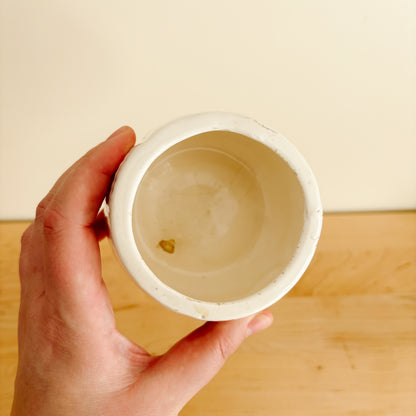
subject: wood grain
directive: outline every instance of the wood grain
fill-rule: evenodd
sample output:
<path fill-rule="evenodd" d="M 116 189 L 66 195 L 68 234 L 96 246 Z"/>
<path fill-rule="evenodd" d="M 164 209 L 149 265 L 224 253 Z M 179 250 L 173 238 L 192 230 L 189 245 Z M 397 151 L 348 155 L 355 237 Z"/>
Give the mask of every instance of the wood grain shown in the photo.
<path fill-rule="evenodd" d="M 322 236 L 313 262 L 297 286 L 283 299 L 271 308 L 275 316 L 275 324 L 269 329 L 250 338 L 229 360 L 215 379 L 186 406 L 181 415 L 315 415 L 410 416 L 416 413 L 416 212 L 348 214 L 325 214 Z M 199 321 L 170 312 L 140 290 L 115 259 L 108 241 L 102 241 L 103 275 L 109 290 L 120 331 L 153 353 L 162 353 L 185 334 L 200 325 Z M 8 414 L 12 397 L 17 358 L 16 330 L 19 301 L 18 260 L 21 235 L 28 222 L 0 223 L 0 414 Z"/>

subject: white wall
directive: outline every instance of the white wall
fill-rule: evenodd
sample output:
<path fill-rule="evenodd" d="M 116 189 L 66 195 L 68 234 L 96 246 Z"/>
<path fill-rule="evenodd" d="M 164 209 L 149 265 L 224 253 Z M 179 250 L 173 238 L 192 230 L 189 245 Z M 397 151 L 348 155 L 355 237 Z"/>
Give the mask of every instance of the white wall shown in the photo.
<path fill-rule="evenodd" d="M 192 0 L 112 1 L 108 0 L 32 1 L 2 0 L 0 23 L 0 219 L 28 218 L 33 216 L 36 204 L 61 172 L 84 152 L 121 125 L 130 124 L 139 136 L 179 115 L 209 110 L 231 111 L 254 117 L 287 136 L 305 156 L 316 173 L 326 211 L 344 210 L 404 209 L 416 207 L 416 2 L 412 0 L 216 0 L 204 1 Z"/>

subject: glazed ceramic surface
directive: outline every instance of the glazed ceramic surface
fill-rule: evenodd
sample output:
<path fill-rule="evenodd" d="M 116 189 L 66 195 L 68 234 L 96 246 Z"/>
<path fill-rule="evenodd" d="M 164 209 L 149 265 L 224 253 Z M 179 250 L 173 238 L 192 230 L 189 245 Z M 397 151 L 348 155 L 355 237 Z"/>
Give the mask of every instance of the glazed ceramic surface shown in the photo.
<path fill-rule="evenodd" d="M 203 320 L 228 320 L 250 315 L 271 305 L 287 293 L 298 281 L 310 262 L 320 235 L 322 220 L 322 210 L 316 181 L 307 163 L 293 145 L 281 135 L 253 120 L 239 115 L 215 112 L 193 115 L 176 120 L 151 133 L 145 142 L 132 149 L 118 170 L 110 194 L 107 210 L 114 247 L 121 261 L 138 284 L 153 297 L 172 310 Z"/>

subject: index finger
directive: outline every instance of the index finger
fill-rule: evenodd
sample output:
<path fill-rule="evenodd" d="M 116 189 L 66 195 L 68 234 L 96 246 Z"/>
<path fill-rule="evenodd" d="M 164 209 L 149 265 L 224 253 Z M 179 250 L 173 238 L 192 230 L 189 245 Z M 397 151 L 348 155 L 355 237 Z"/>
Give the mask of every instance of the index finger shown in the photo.
<path fill-rule="evenodd" d="M 41 216 L 36 220 L 44 238 L 44 250 L 45 284 L 54 291 L 56 296 L 63 295 L 70 302 L 72 298 L 71 293 L 82 298 L 81 293 L 85 294 L 87 299 L 92 293 L 100 293 L 102 285 L 100 253 L 97 236 L 94 229 L 94 223 L 113 176 L 118 167 L 135 142 L 135 133 L 130 127 L 122 127 L 108 139 L 91 150 L 65 173 L 57 183 L 46 198 L 47 203 Z"/>
<path fill-rule="evenodd" d="M 89 226 L 94 222 L 114 173 L 130 149 L 135 145 L 135 133 L 130 127 L 124 126 L 119 129 L 106 140 L 91 150 L 65 172 L 40 205 L 43 210 L 42 220 L 46 222 L 45 227 L 53 229 L 66 225 Z"/>

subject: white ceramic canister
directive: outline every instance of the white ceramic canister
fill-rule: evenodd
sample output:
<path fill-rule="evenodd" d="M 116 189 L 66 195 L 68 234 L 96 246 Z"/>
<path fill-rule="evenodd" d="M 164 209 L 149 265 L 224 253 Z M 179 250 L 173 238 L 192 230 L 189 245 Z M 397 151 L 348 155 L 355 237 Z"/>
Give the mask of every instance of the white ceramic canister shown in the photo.
<path fill-rule="evenodd" d="M 286 138 L 252 119 L 231 113 L 213 112 L 187 116 L 173 121 L 151 133 L 144 142 L 131 150 L 117 171 L 106 208 L 112 240 L 117 254 L 127 270 L 135 280 L 147 293 L 167 307 L 177 312 L 204 320 L 220 321 L 248 316 L 266 308 L 280 299 L 297 283 L 312 259 L 320 234 L 322 222 L 322 210 L 317 183 L 309 166 L 294 146 Z"/>

